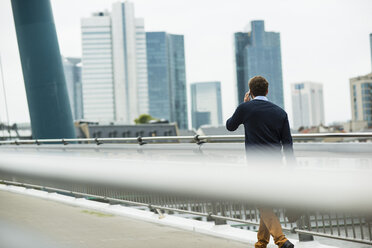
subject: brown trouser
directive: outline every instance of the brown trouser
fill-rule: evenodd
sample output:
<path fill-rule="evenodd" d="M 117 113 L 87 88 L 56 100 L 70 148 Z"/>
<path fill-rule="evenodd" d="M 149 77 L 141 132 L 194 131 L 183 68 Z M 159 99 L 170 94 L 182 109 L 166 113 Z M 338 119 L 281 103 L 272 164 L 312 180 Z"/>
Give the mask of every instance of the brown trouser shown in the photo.
<path fill-rule="evenodd" d="M 282 231 L 281 225 L 279 221 L 277 216 L 274 213 L 272 209 L 265 208 L 261 208 L 259 209 L 260 213 L 260 224 L 259 229 L 257 234 L 258 242 L 256 242 L 255 247 L 256 248 L 266 248 L 270 240 L 270 235 L 272 235 L 274 239 L 275 244 L 279 247 L 282 247 L 283 245 L 287 240 L 285 236 Z"/>

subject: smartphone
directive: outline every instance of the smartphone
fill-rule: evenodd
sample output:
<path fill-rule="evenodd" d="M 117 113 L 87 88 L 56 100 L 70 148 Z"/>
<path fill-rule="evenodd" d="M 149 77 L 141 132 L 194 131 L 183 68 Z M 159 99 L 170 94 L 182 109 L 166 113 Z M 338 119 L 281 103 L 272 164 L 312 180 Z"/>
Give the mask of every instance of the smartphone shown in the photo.
<path fill-rule="evenodd" d="M 253 100 L 253 97 L 251 93 L 249 93 L 249 100 Z"/>

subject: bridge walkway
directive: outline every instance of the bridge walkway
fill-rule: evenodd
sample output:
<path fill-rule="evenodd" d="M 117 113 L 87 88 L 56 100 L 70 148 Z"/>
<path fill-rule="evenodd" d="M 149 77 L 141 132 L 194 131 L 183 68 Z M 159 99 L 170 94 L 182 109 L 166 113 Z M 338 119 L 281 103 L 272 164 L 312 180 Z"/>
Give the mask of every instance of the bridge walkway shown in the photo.
<path fill-rule="evenodd" d="M 47 200 L 29 196 L 6 192 L 0 190 L 0 247 L 57 247 L 62 248 L 66 247 L 79 248 L 111 247 L 142 248 L 148 247 L 157 248 L 172 248 L 176 247 L 183 248 L 195 247 L 212 248 L 226 247 L 233 248 L 248 247 L 248 245 L 240 242 L 210 236 L 171 227 L 115 215 L 107 214 L 81 208 Z"/>

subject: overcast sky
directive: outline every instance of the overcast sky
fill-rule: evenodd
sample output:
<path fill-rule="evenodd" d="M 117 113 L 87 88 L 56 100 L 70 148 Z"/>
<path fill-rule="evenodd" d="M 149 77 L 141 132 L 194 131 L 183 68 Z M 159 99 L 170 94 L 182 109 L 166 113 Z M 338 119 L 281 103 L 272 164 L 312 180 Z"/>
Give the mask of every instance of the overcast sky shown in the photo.
<path fill-rule="evenodd" d="M 351 116 L 349 89 L 349 78 L 369 73 L 371 69 L 369 35 L 372 31 L 372 0 L 229 0 L 134 0 L 136 17 L 145 17 L 145 31 L 163 31 L 185 35 L 186 72 L 188 85 L 193 82 L 208 81 L 222 81 L 222 100 L 224 121 L 230 116 L 236 107 L 236 86 L 233 50 L 233 33 L 244 29 L 251 20 L 264 20 L 266 31 L 280 32 L 285 103 L 286 109 L 292 122 L 292 116 L 290 88 L 291 83 L 303 81 L 323 82 L 324 88 L 326 123 L 349 120 Z M 2 58 L 6 90 L 8 99 L 10 122 L 29 122 L 29 117 L 11 7 L 10 0 L 0 0 L 0 54 Z M 93 11 L 111 10 L 112 0 L 52 0 L 54 15 L 61 53 L 65 56 L 81 56 L 80 18 L 90 16 Z M 0 87 L 0 121 L 6 121 L 2 87 Z"/>

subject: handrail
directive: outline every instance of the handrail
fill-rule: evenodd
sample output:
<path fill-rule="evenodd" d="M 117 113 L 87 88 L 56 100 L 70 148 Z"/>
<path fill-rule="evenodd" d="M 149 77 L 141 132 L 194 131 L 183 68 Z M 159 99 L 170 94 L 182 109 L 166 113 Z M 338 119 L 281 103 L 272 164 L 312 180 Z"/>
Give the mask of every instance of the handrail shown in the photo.
<path fill-rule="evenodd" d="M 127 142 L 142 145 L 148 143 L 160 143 L 165 141 L 168 143 L 179 143 L 180 141 L 184 141 L 198 144 L 212 142 L 224 143 L 227 142 L 244 142 L 245 135 L 197 135 L 193 136 L 165 136 L 145 137 L 115 138 L 76 138 L 72 139 L 68 138 L 62 139 L 44 139 L 22 140 L 14 140 L 0 141 L 0 145 L 7 145 L 34 144 L 38 145 L 43 144 L 52 144 L 61 143 L 66 145 L 75 143 L 79 142 L 90 143 L 94 143 L 98 145 L 105 143 L 118 143 Z M 293 140 L 310 140 L 314 139 L 337 138 L 372 138 L 372 132 L 356 132 L 354 133 L 322 133 L 300 134 L 293 134 L 292 136 Z"/>
<path fill-rule="evenodd" d="M 300 210 L 308 210 L 313 214 L 312 218 L 303 216 L 303 223 L 310 223 L 303 226 L 297 224 L 295 228 L 289 227 L 285 224 L 284 229 L 299 233 L 315 235 L 367 244 L 372 244 L 363 233 L 371 233 L 370 219 L 363 217 L 372 215 L 372 198 L 366 196 L 372 195 L 372 170 L 367 167 L 352 167 L 351 169 L 331 168 L 324 169 L 304 167 L 290 168 L 272 160 L 260 161 L 259 166 L 254 166 L 254 161 L 250 161 L 249 166 L 244 162 L 240 164 L 210 157 L 201 161 L 174 157 L 166 157 L 162 159 L 135 158 L 131 156 L 113 159 L 81 156 L 51 155 L 43 153 L 25 154 L 5 151 L 0 152 L 0 183 L 41 189 L 70 194 L 82 197 L 93 197 L 110 202 L 128 204 L 176 212 L 193 214 L 210 218 L 257 225 L 257 212 L 253 220 L 250 210 L 247 214 L 246 208 L 242 205 L 240 209 L 236 209 L 236 204 L 284 207 Z M 352 224 L 353 230 L 360 228 L 362 235 L 351 237 L 318 231 L 317 212 L 329 213 L 330 209 L 336 213 L 351 213 L 346 218 L 344 214 L 337 218 L 337 226 L 342 225 L 345 230 Z M 325 218 L 321 217 L 322 227 L 331 230 L 335 225 L 334 220 L 332 225 L 331 214 Z M 199 210 L 208 204 L 212 205 L 219 201 L 219 210 Z M 177 200 L 182 206 L 186 201 L 190 209 L 177 208 Z M 316 223 L 316 229 L 310 226 Z M 357 160 L 349 162 L 357 164 Z M 224 207 L 220 204 L 229 204 Z M 244 211 L 244 217 L 240 214 Z"/>
<path fill-rule="evenodd" d="M 203 160 L 202 165 L 197 161 L 173 158 L 167 158 L 163 160 L 134 159 L 129 156 L 119 159 L 111 159 L 62 156 L 54 156 L 36 153 L 38 155 L 17 154 L 10 152 L 2 152 L 0 158 L 0 176 L 9 175 L 13 178 L 27 178 L 27 177 L 55 181 L 101 185 L 105 187 L 150 190 L 167 193 L 186 194 L 203 197 L 208 197 L 227 200 L 247 200 L 272 204 L 321 209 L 336 209 L 348 211 L 365 212 L 372 215 L 372 198 L 366 196 L 372 195 L 372 170 L 364 170 L 312 169 L 306 168 L 298 169 L 284 168 L 278 161 L 270 160 L 260 161 L 259 166 L 242 164 L 218 160 L 218 164 L 213 159 Z M 286 192 L 286 195 L 279 195 L 275 192 Z M 265 180 L 265 185 L 260 184 Z"/>
<path fill-rule="evenodd" d="M 179 209 L 179 208 L 160 205 L 156 204 L 137 202 L 138 201 L 119 199 L 105 196 L 95 195 L 91 194 L 48 187 L 43 186 L 4 180 L 0 180 L 0 183 L 7 185 L 11 185 L 34 189 L 52 192 L 72 195 L 78 197 L 92 198 L 96 200 L 106 201 L 112 204 L 123 204 L 132 206 L 136 206 L 145 207 L 152 211 L 155 209 L 159 210 L 175 212 L 183 214 L 189 214 L 202 217 L 206 217 L 215 220 L 229 221 L 251 225 L 261 225 L 257 220 L 243 219 L 239 219 L 220 215 L 211 213 L 198 212 L 190 210 Z M 372 240 L 369 240 L 357 238 L 339 236 L 318 232 L 311 231 L 302 229 L 296 226 L 291 228 L 284 225 L 281 229 L 288 231 L 295 232 L 299 234 L 305 234 L 335 239 L 354 242 L 364 244 L 372 245 Z"/>

